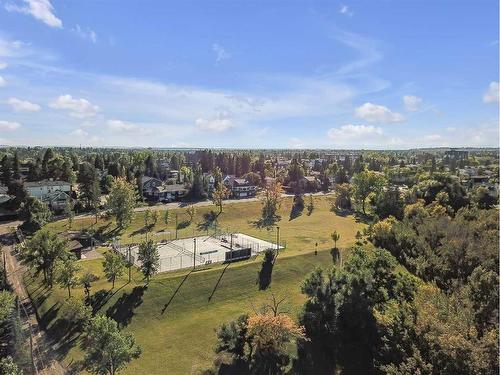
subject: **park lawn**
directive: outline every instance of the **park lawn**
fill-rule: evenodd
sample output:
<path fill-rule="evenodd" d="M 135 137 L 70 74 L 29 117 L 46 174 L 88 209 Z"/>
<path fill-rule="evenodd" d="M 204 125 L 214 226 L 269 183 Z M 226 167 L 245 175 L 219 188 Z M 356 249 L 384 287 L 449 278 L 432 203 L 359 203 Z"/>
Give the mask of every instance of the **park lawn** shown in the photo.
<path fill-rule="evenodd" d="M 232 264 L 227 267 L 220 265 L 208 270 L 191 272 L 185 270 L 176 274 L 166 273 L 155 276 L 146 289 L 140 274 L 133 268 L 132 282 L 128 283 L 128 274 L 122 275 L 99 311 L 112 317 L 120 323 L 124 330 L 132 332 L 143 350 L 142 356 L 129 365 L 124 374 L 190 374 L 210 367 L 214 358 L 213 348 L 216 341 L 215 331 L 221 323 L 234 319 L 243 313 L 251 313 L 262 306 L 273 293 L 278 297 L 286 297 L 285 308 L 292 317 L 296 318 L 305 299 L 300 292 L 300 285 L 305 276 L 317 266 L 332 266 L 332 259 L 329 251 L 324 250 L 315 255 L 311 253 L 277 259 L 272 276 L 272 283 L 266 291 L 258 291 L 257 274 L 260 269 L 261 257 L 250 261 Z M 67 328 L 59 319 L 59 310 L 61 303 L 67 296 L 67 290 L 54 286 L 50 292 L 40 284 L 41 279 L 26 275 L 27 288 L 36 304 L 42 325 L 46 327 L 49 333 L 61 346 L 61 354 L 68 365 L 81 359 L 83 355 L 79 347 L 79 339 L 72 336 L 66 338 Z M 91 271 L 101 278 L 92 285 L 92 294 L 101 295 L 112 287 L 104 278 L 102 272 L 102 259 L 79 261 L 82 271 Z M 76 288 L 71 292 L 74 297 L 83 298 L 83 288 Z"/>
<path fill-rule="evenodd" d="M 130 374 L 144 373 L 153 374 L 190 374 L 210 367 L 214 358 L 213 348 L 216 340 L 215 330 L 224 322 L 237 318 L 241 313 L 251 313 L 260 307 L 273 293 L 277 296 L 287 298 L 287 308 L 291 316 L 296 318 L 305 298 L 300 292 L 301 281 L 317 266 L 330 266 L 333 262 L 329 251 L 333 244 L 330 235 L 335 230 L 342 235 L 337 247 L 344 249 L 353 244 L 357 231 L 364 229 L 364 224 L 358 222 L 351 216 L 339 216 L 332 212 L 327 197 L 314 197 L 315 208 L 311 216 L 307 216 L 307 209 L 297 218 L 289 221 L 292 199 L 284 199 L 280 212 L 282 216 L 280 223 L 281 237 L 287 244 L 286 250 L 281 251 L 273 271 L 271 287 L 264 291 L 258 291 L 257 278 L 261 266 L 262 256 L 230 265 L 214 264 L 191 273 L 185 270 L 156 275 L 146 289 L 138 270 L 133 267 L 132 282 L 128 283 L 128 275 L 124 274 L 116 283 L 115 289 L 111 291 L 111 285 L 102 275 L 102 259 L 80 261 L 81 272 L 90 271 L 101 277 L 93 284 L 92 293 L 100 303 L 98 312 L 107 314 L 117 320 L 126 331 L 132 332 L 143 349 L 141 357 L 130 364 L 125 373 Z M 26 280 L 28 290 L 37 307 L 42 325 L 46 326 L 49 333 L 61 347 L 59 351 L 68 365 L 82 358 L 78 337 L 68 333 L 68 328 L 60 318 L 59 309 L 63 300 L 67 297 L 67 291 L 56 286 L 50 291 L 41 286 L 40 279 L 27 275 Z M 219 219 L 219 226 L 234 232 L 241 232 L 267 240 L 274 240 L 276 233 L 255 227 L 251 222 L 259 219 L 261 206 L 260 202 L 251 201 L 226 205 Z M 121 233 L 120 243 L 140 242 L 144 237 L 144 212 L 137 212 L 130 227 Z M 215 207 L 197 207 L 197 213 L 190 227 L 179 230 L 178 237 L 183 238 L 207 233 L 198 229 L 196 224 L 202 221 L 202 215 Z M 151 232 L 162 238 L 165 225 L 161 219 L 164 211 L 160 211 L 158 222 Z M 100 219 L 95 228 L 101 228 L 112 233 L 116 226 L 112 221 Z M 174 234 L 173 216 L 177 211 L 180 221 L 187 218 L 184 209 L 170 210 L 172 219 L 167 229 Z M 65 219 L 48 225 L 51 230 L 63 232 L 69 229 Z M 94 222 L 93 217 L 75 221 L 72 230 L 80 229 L 83 224 L 89 226 Z M 83 288 L 77 288 L 71 293 L 78 298 L 83 298 Z M 314 256 L 315 242 L 318 242 L 318 254 Z"/>
<path fill-rule="evenodd" d="M 341 236 L 337 246 L 344 249 L 354 242 L 354 236 L 364 228 L 364 224 L 356 220 L 352 215 L 340 216 L 330 210 L 330 196 L 314 196 L 314 209 L 311 215 L 307 215 L 307 208 L 299 217 L 289 220 L 293 200 L 289 196 L 283 200 L 280 210 L 281 219 L 278 223 L 280 230 L 280 239 L 286 243 L 286 250 L 282 256 L 290 256 L 313 251 L 317 242 L 319 250 L 332 248 L 331 234 L 335 229 Z M 253 223 L 260 218 L 261 208 L 261 203 L 257 201 L 248 201 L 228 204 L 224 206 L 224 210 L 219 219 L 219 229 L 230 232 L 240 232 L 269 241 L 276 242 L 276 230 L 259 229 Z M 78 218 L 73 224 L 72 230 L 77 230 L 90 227 L 103 233 L 105 238 L 119 237 L 120 244 L 138 243 L 144 240 L 146 236 L 144 217 L 144 212 L 136 212 L 130 226 L 121 233 L 116 233 L 116 225 L 113 220 L 105 219 L 99 219 L 96 225 L 93 217 Z M 164 210 L 159 207 L 154 207 L 159 211 L 157 224 L 149 232 L 156 240 L 169 239 L 175 238 L 175 215 L 178 214 L 178 224 L 187 220 L 186 208 L 170 209 L 170 220 L 167 227 L 163 221 Z M 179 229 L 177 234 L 178 238 L 185 238 L 208 233 L 199 228 L 198 224 L 203 222 L 203 214 L 216 209 L 213 205 L 197 207 L 197 211 L 192 223 L 185 228 Z M 63 232 L 69 229 L 66 219 L 48 224 L 48 228 L 57 232 Z M 309 201 L 309 196 L 304 198 L 306 206 Z M 213 234 L 213 230 L 209 230 L 208 234 Z"/>

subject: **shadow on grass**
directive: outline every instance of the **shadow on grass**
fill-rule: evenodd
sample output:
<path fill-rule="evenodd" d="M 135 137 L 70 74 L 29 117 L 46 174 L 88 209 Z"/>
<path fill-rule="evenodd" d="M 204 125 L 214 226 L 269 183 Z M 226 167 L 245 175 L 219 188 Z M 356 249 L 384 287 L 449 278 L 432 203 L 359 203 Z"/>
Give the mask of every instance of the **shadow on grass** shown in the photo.
<path fill-rule="evenodd" d="M 290 213 L 289 220 L 290 221 L 302 215 L 304 208 L 304 206 L 298 205 L 293 205 Z"/>
<path fill-rule="evenodd" d="M 330 254 L 332 255 L 332 260 L 334 264 L 339 265 L 340 263 L 340 259 L 341 255 L 340 250 L 336 247 L 335 247 L 330 250 Z"/>
<path fill-rule="evenodd" d="M 214 211 L 212 210 L 203 214 L 203 221 L 197 225 L 198 230 L 203 231 L 207 231 L 215 227 L 218 218 L 218 214 Z"/>
<path fill-rule="evenodd" d="M 272 217 L 261 218 L 255 221 L 250 221 L 249 224 L 255 228 L 259 229 L 263 229 L 270 230 L 281 220 L 281 216 L 277 215 L 276 215 Z"/>
<path fill-rule="evenodd" d="M 356 212 L 355 211 L 354 216 L 356 223 L 360 223 L 369 224 L 372 222 L 373 218 L 373 216 L 368 214 L 364 214 L 361 212 Z"/>
<path fill-rule="evenodd" d="M 116 237 L 120 234 L 121 230 L 120 228 L 116 227 L 112 229 L 109 229 L 111 223 L 106 223 L 108 224 L 102 225 L 99 227 L 92 233 L 93 237 L 102 242 L 106 242 Z"/>
<path fill-rule="evenodd" d="M 118 324 L 120 328 L 127 326 L 131 321 L 131 320 L 134 315 L 134 310 L 141 305 L 143 301 L 142 297 L 147 287 L 143 286 L 137 286 L 129 293 L 123 293 L 113 306 L 109 307 L 106 312 L 107 316 L 114 319 Z"/>
<path fill-rule="evenodd" d="M 275 257 L 274 252 L 271 248 L 265 251 L 261 269 L 258 273 L 258 278 L 257 283 L 258 281 L 259 290 L 266 290 L 270 286 L 272 278 L 272 273 L 274 265 L 274 261 Z"/>
<path fill-rule="evenodd" d="M 150 224 L 134 231 L 129 234 L 129 237 L 132 237 L 136 235 L 142 235 L 146 233 L 151 231 L 154 226 L 154 224 Z"/>
<path fill-rule="evenodd" d="M 221 281 L 223 276 L 226 271 L 227 267 L 228 268 L 230 264 L 229 262 L 223 269 L 219 278 L 211 294 L 208 298 L 208 302 L 210 302 L 216 291 Z"/>
<path fill-rule="evenodd" d="M 191 225 L 191 221 L 187 220 L 183 220 L 185 221 L 180 222 L 177 224 L 177 228 L 178 230 L 186 228 L 190 226 Z"/>
<path fill-rule="evenodd" d="M 176 289 L 169 300 L 164 306 L 161 311 L 161 315 L 163 315 L 168 307 L 171 303 L 182 286 L 189 276 L 193 271 L 194 270 L 190 270 L 188 274 L 185 275 L 181 282 Z"/>

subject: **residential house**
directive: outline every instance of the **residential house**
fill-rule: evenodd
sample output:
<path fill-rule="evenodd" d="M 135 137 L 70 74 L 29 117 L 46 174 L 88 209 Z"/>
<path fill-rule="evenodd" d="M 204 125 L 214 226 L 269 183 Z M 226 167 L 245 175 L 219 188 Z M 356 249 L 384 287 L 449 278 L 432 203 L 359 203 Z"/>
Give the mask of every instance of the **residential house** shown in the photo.
<path fill-rule="evenodd" d="M 202 178 L 205 190 L 206 190 L 209 195 L 211 194 L 215 187 L 215 177 L 210 173 L 203 173 Z"/>
<path fill-rule="evenodd" d="M 168 184 L 164 182 L 159 179 L 152 177 L 144 176 L 141 180 L 141 184 L 142 196 L 147 199 L 153 201 L 169 202 L 182 197 L 186 195 L 188 191 L 183 184 Z"/>
<path fill-rule="evenodd" d="M 318 191 L 321 185 L 319 180 L 317 176 L 311 175 L 309 176 L 305 176 L 299 181 L 299 185 L 301 189 L 301 191 L 311 193 L 309 192 L 314 192 Z"/>
<path fill-rule="evenodd" d="M 153 196 L 157 201 L 166 202 L 170 202 L 183 197 L 188 193 L 188 189 L 184 185 L 180 184 L 163 184 L 163 185 L 153 188 Z"/>
<path fill-rule="evenodd" d="M 248 197 L 255 196 L 257 190 L 257 186 L 253 185 L 247 180 L 243 178 L 237 178 L 233 175 L 227 175 L 223 180 L 224 185 L 231 191 L 231 196 L 235 198 L 244 198 Z"/>
<path fill-rule="evenodd" d="M 72 186 L 70 182 L 48 179 L 50 180 L 45 180 L 29 182 L 25 182 L 24 185 L 29 196 L 35 197 L 47 204 L 50 209 L 56 211 L 62 211 L 71 199 L 71 192 Z"/>
<path fill-rule="evenodd" d="M 45 203 L 51 210 L 56 211 L 62 211 L 66 208 L 68 204 L 72 199 L 68 193 L 61 191 L 54 191 L 41 198 L 41 201 Z"/>
<path fill-rule="evenodd" d="M 163 184 L 163 182 L 159 179 L 152 177 L 147 176 L 143 176 L 141 179 L 141 187 L 142 197 L 147 199 L 151 199 L 155 198 L 155 194 L 154 193 L 155 189 Z"/>

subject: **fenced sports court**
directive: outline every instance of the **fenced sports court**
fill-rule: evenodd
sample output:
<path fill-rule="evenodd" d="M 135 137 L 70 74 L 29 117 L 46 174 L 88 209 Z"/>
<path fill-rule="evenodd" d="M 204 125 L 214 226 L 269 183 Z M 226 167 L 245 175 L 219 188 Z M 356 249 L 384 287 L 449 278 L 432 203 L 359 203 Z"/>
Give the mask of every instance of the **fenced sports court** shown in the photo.
<path fill-rule="evenodd" d="M 257 238 L 241 233 L 234 233 L 220 232 L 210 236 L 200 236 L 168 241 L 162 241 L 157 244 L 160 257 L 160 268 L 159 272 L 164 272 L 200 266 L 215 263 L 245 259 L 257 254 L 268 249 L 278 249 L 277 244 Z M 116 251 L 120 252 L 127 260 L 130 255 L 131 262 L 135 265 L 139 267 L 138 256 L 139 245 L 124 245 L 114 242 L 113 247 Z M 280 244 L 279 249 L 283 249 L 285 244 Z"/>

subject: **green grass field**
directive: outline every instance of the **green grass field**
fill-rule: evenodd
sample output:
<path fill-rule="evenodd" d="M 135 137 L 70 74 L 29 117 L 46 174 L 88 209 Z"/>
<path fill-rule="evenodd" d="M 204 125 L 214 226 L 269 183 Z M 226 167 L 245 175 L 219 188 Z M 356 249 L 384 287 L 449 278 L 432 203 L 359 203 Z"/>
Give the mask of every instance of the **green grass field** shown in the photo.
<path fill-rule="evenodd" d="M 340 217 L 331 212 L 326 198 L 319 197 L 315 199 L 315 209 L 310 217 L 305 213 L 293 220 L 288 220 L 292 200 L 284 200 L 281 211 L 283 217 L 280 223 L 282 237 L 287 243 L 287 249 L 280 254 L 274 268 L 270 287 L 264 291 L 258 291 L 257 277 L 262 257 L 229 265 L 214 265 L 207 269 L 191 272 L 187 270 L 156 275 L 146 289 L 140 274 L 134 268 L 131 284 L 126 275 L 116 282 L 115 289 L 103 278 L 101 260 L 80 261 L 82 272 L 90 270 L 101 277 L 92 287 L 92 293 L 99 297 L 102 305 L 99 311 L 116 319 L 125 330 L 132 332 L 143 349 L 142 357 L 130 364 L 125 373 L 130 374 L 146 373 L 151 374 L 190 374 L 211 366 L 214 356 L 215 330 L 222 323 L 259 308 L 273 293 L 277 296 L 286 297 L 290 316 L 296 317 L 304 301 L 300 291 L 300 285 L 305 276 L 317 266 L 328 266 L 333 263 L 329 250 L 332 246 L 330 235 L 336 229 L 342 236 L 338 246 L 344 248 L 353 243 L 356 232 L 363 228 L 363 224 L 356 222 L 352 216 Z M 68 292 L 56 286 L 50 291 L 40 285 L 40 280 L 28 276 L 26 280 L 28 289 L 36 305 L 42 322 L 54 339 L 61 344 L 61 354 L 68 365 L 82 358 L 77 338 L 69 333 L 59 314 L 61 304 Z M 221 224 L 235 230 L 265 239 L 273 234 L 253 227 L 250 222 L 259 218 L 260 202 L 246 202 L 227 206 L 220 220 Z M 138 213 L 131 227 L 122 234 L 122 241 L 131 241 L 133 232 L 141 229 L 144 225 L 142 214 Z M 193 224 L 179 232 L 180 238 L 196 234 L 197 225 Z M 61 221 L 49 225 L 53 230 L 60 231 L 67 230 L 67 224 Z M 201 214 L 211 207 L 199 208 L 195 223 L 200 220 Z M 83 288 L 73 290 L 73 295 L 83 298 Z M 318 241 L 318 255 L 314 255 L 314 245 Z M 162 230 L 165 226 L 158 223 L 154 230 Z M 96 226 L 106 226 L 108 222 L 99 222 Z"/>

